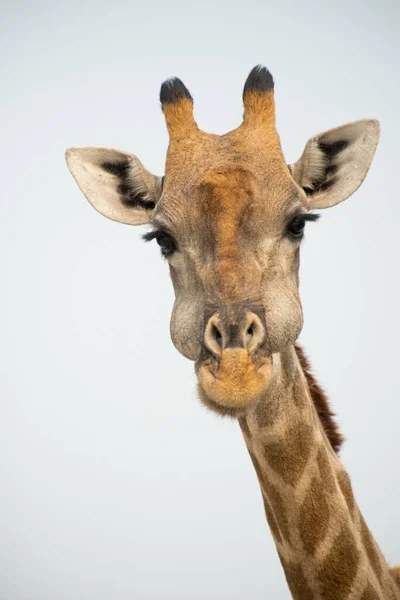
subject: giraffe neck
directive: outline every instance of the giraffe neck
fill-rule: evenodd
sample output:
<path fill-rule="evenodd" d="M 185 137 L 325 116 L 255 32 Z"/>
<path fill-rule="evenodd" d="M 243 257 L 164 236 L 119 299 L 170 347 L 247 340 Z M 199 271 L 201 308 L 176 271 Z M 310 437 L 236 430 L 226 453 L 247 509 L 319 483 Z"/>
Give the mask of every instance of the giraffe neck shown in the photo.
<path fill-rule="evenodd" d="M 258 476 L 264 502 L 265 512 L 292 595 L 295 600 L 377 600 L 400 599 L 400 592 L 378 547 L 363 519 L 353 495 L 349 476 L 328 441 L 313 403 L 305 376 L 298 360 L 295 350 L 291 347 L 283 353 L 274 355 L 272 383 L 267 397 L 239 420 L 246 444 Z"/>

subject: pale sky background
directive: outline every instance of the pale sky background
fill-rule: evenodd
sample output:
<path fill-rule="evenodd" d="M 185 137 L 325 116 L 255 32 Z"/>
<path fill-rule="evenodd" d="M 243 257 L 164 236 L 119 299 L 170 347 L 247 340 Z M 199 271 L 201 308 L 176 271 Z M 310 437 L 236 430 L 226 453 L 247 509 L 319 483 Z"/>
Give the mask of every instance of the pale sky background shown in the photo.
<path fill-rule="evenodd" d="M 256 477 L 237 425 L 210 414 L 196 400 L 193 365 L 178 354 L 169 339 L 169 318 L 174 296 L 167 269 L 155 245 L 144 245 L 139 236 L 145 229 L 118 225 L 95 213 L 79 191 L 64 162 L 64 149 L 76 145 L 106 145 L 134 152 L 152 172 L 162 175 L 168 136 L 157 98 L 161 81 L 174 74 L 182 78 L 194 97 L 196 118 L 203 129 L 221 134 L 240 124 L 243 81 L 254 64 L 266 63 L 275 77 L 278 126 L 288 161 L 297 160 L 309 136 L 347 121 L 371 117 L 381 119 L 382 137 L 371 171 L 361 189 L 345 203 L 324 213 L 320 223 L 308 227 L 302 252 L 301 289 L 306 321 L 302 339 L 320 380 L 329 393 L 347 441 L 341 456 L 352 477 L 356 496 L 369 525 L 390 563 L 400 563 L 400 395 L 398 338 L 400 333 L 398 144 L 400 138 L 399 49 L 400 6 L 397 0 L 318 1 L 146 2 L 99 1 L 1 2 L 0 13 L 1 90 L 0 99 L 1 162 L 0 271 L 0 600 L 198 600 L 289 599 L 289 593 L 265 519 Z"/>

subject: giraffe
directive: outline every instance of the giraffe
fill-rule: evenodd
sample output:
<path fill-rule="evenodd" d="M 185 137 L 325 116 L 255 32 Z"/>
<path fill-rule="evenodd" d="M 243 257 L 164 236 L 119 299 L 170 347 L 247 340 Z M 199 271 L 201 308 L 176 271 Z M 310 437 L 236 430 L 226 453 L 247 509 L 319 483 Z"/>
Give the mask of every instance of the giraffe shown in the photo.
<path fill-rule="evenodd" d="M 180 353 L 195 363 L 199 399 L 212 411 L 238 420 L 261 490 L 266 516 L 292 597 L 296 600 L 400 600 L 400 567 L 390 568 L 364 520 L 354 498 L 350 478 L 338 455 L 342 438 L 321 388 L 313 377 L 307 359 L 296 342 L 304 323 L 299 293 L 299 254 L 306 224 L 319 218 L 315 210 L 328 208 L 345 200 L 359 188 L 368 171 L 379 140 L 379 123 L 375 120 L 362 120 L 346 124 L 311 137 L 297 163 L 286 165 L 275 123 L 274 81 L 268 69 L 259 65 L 250 72 L 243 89 L 244 114 L 241 126 L 222 136 L 202 132 L 194 119 L 192 96 L 182 81 L 174 77 L 161 85 L 160 98 L 170 139 L 163 178 L 149 173 L 135 155 L 104 147 L 70 148 L 66 153 L 67 165 L 84 195 L 98 212 L 115 221 L 131 225 L 151 224 L 151 230 L 144 235 L 145 241 L 156 240 L 168 262 L 175 295 L 171 321 L 171 339 Z"/>

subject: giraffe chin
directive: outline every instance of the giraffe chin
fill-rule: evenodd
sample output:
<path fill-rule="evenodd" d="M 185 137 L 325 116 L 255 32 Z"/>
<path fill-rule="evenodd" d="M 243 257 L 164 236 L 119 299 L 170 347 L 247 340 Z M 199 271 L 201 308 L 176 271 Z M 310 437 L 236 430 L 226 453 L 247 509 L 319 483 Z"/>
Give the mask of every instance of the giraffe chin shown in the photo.
<path fill-rule="evenodd" d="M 259 401 L 266 392 L 270 384 L 272 363 L 271 358 L 266 356 L 261 362 L 255 363 L 250 357 L 246 349 L 242 348 L 227 348 L 222 353 L 220 360 L 216 362 L 208 360 L 197 367 L 197 371 L 199 396 L 202 403 L 212 410 L 224 415 L 239 416 Z"/>

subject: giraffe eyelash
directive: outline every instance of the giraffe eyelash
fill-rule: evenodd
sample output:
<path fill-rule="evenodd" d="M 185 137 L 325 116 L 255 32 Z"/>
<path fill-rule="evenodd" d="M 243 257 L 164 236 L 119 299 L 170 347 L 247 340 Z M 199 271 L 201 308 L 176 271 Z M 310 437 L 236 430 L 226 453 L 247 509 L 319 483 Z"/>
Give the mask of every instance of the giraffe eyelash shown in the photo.
<path fill-rule="evenodd" d="M 319 219 L 320 215 L 316 213 L 296 213 L 288 219 L 286 227 L 285 234 L 292 239 L 301 241 L 304 236 L 304 231 L 305 223 L 309 221 L 314 222 Z"/>
<path fill-rule="evenodd" d="M 171 256 L 178 248 L 177 244 L 174 238 L 168 233 L 160 229 L 156 229 L 143 235 L 142 238 L 146 243 L 155 239 L 160 247 L 162 256 L 167 257 Z"/>

